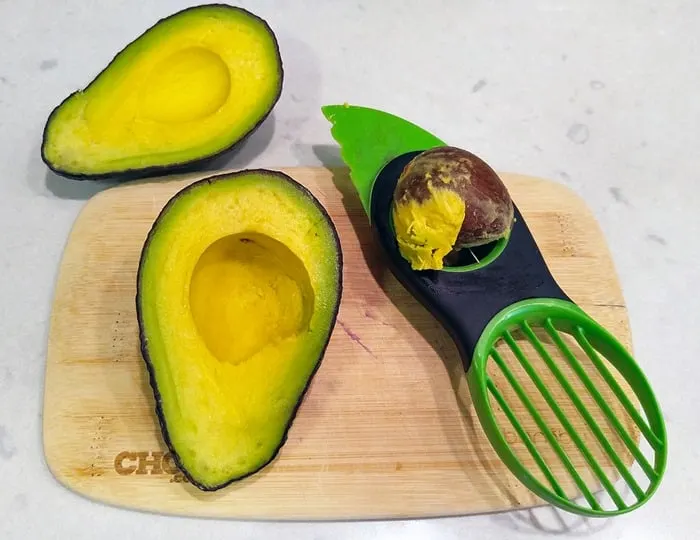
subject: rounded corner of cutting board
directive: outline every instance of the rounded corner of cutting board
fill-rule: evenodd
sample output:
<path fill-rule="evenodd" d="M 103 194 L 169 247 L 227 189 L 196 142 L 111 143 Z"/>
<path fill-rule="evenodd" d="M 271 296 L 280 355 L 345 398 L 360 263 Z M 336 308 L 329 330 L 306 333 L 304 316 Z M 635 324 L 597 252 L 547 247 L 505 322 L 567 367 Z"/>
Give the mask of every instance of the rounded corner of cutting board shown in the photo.
<path fill-rule="evenodd" d="M 330 345 L 278 459 L 266 472 L 211 498 L 198 497 L 163 475 L 120 475 L 114 471 L 114 460 L 120 451 L 155 452 L 164 450 L 152 426 L 152 404 L 146 400 L 142 360 L 138 357 L 134 316 L 133 283 L 140 246 L 159 211 L 179 188 L 217 171 L 187 177 L 113 186 L 91 198 L 81 210 L 70 233 L 61 263 L 52 310 L 44 394 L 44 454 L 49 471 L 62 486 L 90 500 L 132 510 L 175 515 L 245 519 L 379 519 L 454 516 L 528 508 L 542 503 L 516 485 L 517 504 L 502 495 L 494 480 L 476 457 L 455 449 L 455 444 L 489 444 L 477 433 L 461 435 L 464 421 L 449 399 L 436 408 L 435 383 L 447 394 L 453 391 L 440 354 L 424 339 L 373 280 L 361 244 L 371 241 L 363 220 L 354 220 L 349 214 L 362 211 L 361 203 L 341 194 L 334 171 L 319 167 L 280 167 L 322 199 L 338 228 L 347 261 L 341 324 L 336 325 Z M 617 281 L 600 273 L 611 267 L 605 241 L 588 206 L 572 189 L 550 180 L 507 173 L 502 176 L 543 242 L 543 250 L 563 272 L 562 278 L 599 312 L 605 313 L 621 333 L 628 334 L 625 305 L 608 305 L 594 294 L 619 297 Z M 400 431 L 403 426 L 423 435 L 405 440 Z M 405 363 L 415 361 L 421 369 L 405 371 Z M 426 458 L 418 453 L 421 448 L 439 452 Z M 572 254 L 562 251 L 570 239 L 575 244 Z M 349 427 L 338 430 L 339 412 Z M 568 257 L 585 257 L 569 267 Z M 434 326 L 421 310 L 416 317 L 426 317 L 425 327 Z M 440 370 L 438 375 L 424 373 L 428 367 Z M 89 301 L 98 303 L 91 309 L 83 309 Z M 377 373 L 377 358 L 382 359 L 382 369 Z M 556 220 L 563 215 L 565 228 Z M 412 414 L 406 403 L 418 411 Z"/>
<path fill-rule="evenodd" d="M 53 437 L 47 434 L 47 426 L 44 422 L 43 435 L 43 455 L 45 465 L 48 471 L 57 483 L 63 488 L 74 494 L 94 502 L 112 505 L 115 503 L 104 497 L 96 496 L 90 488 L 90 483 L 81 483 L 76 481 L 76 477 L 69 474 L 66 469 L 65 464 L 62 464 L 62 458 L 60 450 L 55 446 Z"/>
<path fill-rule="evenodd" d="M 66 474 L 58 464 L 52 450 L 48 450 L 45 446 L 44 451 L 44 462 L 50 474 L 59 485 L 65 489 L 75 494 L 90 500 L 95 500 L 90 494 L 89 490 L 72 481 L 70 475 Z M 104 502 L 98 500 L 96 502 Z"/>

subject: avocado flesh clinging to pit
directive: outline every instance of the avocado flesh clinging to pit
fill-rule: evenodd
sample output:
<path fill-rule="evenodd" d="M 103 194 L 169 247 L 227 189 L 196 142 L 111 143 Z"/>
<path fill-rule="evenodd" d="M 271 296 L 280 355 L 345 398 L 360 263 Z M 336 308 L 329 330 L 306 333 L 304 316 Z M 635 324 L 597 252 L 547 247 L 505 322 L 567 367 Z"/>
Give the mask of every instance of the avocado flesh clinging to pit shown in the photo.
<path fill-rule="evenodd" d="M 189 169 L 233 147 L 256 129 L 268 115 L 280 97 L 283 79 L 283 66 L 276 37 L 265 21 L 242 8 L 213 4 L 189 8 L 162 19 L 122 50 L 85 89 L 71 94 L 52 112 L 45 127 L 41 152 L 44 162 L 57 173 L 79 179 L 113 178 L 118 179 L 136 178 Z"/>
<path fill-rule="evenodd" d="M 283 443 L 307 387 L 324 354 L 336 319 L 342 290 L 342 256 L 335 227 L 319 202 L 305 189 L 283 173 L 255 170 L 217 176 L 191 184 L 171 199 L 153 225 L 142 251 L 137 284 L 137 307 L 143 357 L 148 368 L 162 431 L 178 465 L 193 484 L 204 490 L 215 490 L 257 471 L 273 459 Z"/>

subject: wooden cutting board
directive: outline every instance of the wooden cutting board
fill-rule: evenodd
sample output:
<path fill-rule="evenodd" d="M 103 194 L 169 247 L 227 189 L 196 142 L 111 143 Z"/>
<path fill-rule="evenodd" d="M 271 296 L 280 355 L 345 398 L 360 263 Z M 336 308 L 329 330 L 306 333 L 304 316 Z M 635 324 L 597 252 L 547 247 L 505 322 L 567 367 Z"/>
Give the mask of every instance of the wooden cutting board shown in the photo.
<path fill-rule="evenodd" d="M 44 448 L 49 469 L 63 485 L 91 499 L 135 509 L 182 515 L 270 519 L 398 518 L 471 514 L 542 504 L 510 474 L 491 448 L 470 404 L 460 360 L 448 334 L 396 281 L 384 267 L 345 169 L 287 168 L 282 170 L 309 188 L 327 208 L 338 229 L 344 253 L 344 295 L 330 345 L 277 459 L 257 474 L 215 493 L 204 493 L 191 486 L 176 469 L 158 430 L 152 395 L 139 349 L 134 300 L 137 264 L 143 242 L 156 215 L 175 192 L 203 175 L 125 184 L 101 192 L 85 205 L 68 239 L 57 282 L 50 331 L 45 383 Z M 540 246 L 554 276 L 574 300 L 630 347 L 627 313 L 611 259 L 599 227 L 584 202 L 565 186 L 544 180 L 505 173 L 503 177 Z M 536 441 L 542 435 L 533 424 L 527 428 Z M 559 398 L 563 392 L 551 380 L 551 391 Z"/>

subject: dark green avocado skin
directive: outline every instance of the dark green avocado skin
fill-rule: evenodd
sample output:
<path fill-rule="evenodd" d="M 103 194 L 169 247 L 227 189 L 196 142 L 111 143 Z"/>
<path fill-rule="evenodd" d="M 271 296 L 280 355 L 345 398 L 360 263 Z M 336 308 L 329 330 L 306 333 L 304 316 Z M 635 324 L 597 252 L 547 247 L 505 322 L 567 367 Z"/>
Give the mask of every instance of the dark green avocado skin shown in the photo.
<path fill-rule="evenodd" d="M 161 218 L 178 198 L 203 183 L 211 184 L 225 177 L 229 181 L 236 176 L 253 173 L 278 176 L 289 182 L 314 203 L 324 217 L 326 224 L 333 236 L 333 247 L 336 258 L 335 263 L 338 270 L 337 295 L 324 345 L 320 352 L 321 359 L 324 357 L 336 323 L 343 291 L 343 258 L 340 240 L 336 227 L 324 206 L 312 195 L 308 189 L 284 173 L 265 169 L 250 169 L 229 173 L 216 174 L 192 183 L 173 196 L 159 213 L 148 234 L 142 250 L 137 273 L 136 311 L 139 330 L 140 351 L 149 375 L 149 382 L 155 401 L 155 411 L 163 439 L 172 456 L 176 465 L 191 484 L 203 491 L 217 491 L 235 482 L 255 474 L 273 462 L 288 439 L 288 434 L 309 387 L 322 363 L 322 359 L 317 363 L 299 396 L 295 407 L 285 427 L 283 436 L 277 448 L 270 458 L 255 469 L 242 476 L 234 477 L 219 485 L 205 485 L 195 480 L 183 465 L 179 455 L 171 441 L 164 415 L 162 398 L 156 381 L 154 369 L 148 348 L 147 330 L 143 321 L 140 296 L 142 272 L 148 246 Z"/>
<path fill-rule="evenodd" d="M 265 20 L 244 8 L 222 3 L 212 3 L 191 6 L 161 19 L 145 30 L 142 35 L 164 21 L 201 7 L 223 7 L 240 11 L 262 23 L 274 42 L 279 70 L 278 82 L 276 94 L 270 102 L 266 113 L 261 116 L 258 122 L 229 146 L 219 151 L 187 161 L 167 165 L 127 169 L 97 174 L 76 174 L 65 171 L 55 166 L 47 158 L 44 151 L 46 146 L 48 129 L 56 113 L 65 102 L 78 92 L 67 95 L 51 112 L 44 127 L 42 135 L 41 154 L 42 161 L 52 171 L 58 175 L 75 180 L 115 180 L 126 181 L 175 174 L 181 174 L 198 171 L 211 165 L 217 160 L 238 149 L 264 122 L 270 115 L 282 94 L 285 73 L 278 40 L 275 33 Z M 108 70 L 118 56 L 140 36 L 121 49 L 110 62 L 90 82 L 83 91 L 87 90 L 104 73 Z"/>

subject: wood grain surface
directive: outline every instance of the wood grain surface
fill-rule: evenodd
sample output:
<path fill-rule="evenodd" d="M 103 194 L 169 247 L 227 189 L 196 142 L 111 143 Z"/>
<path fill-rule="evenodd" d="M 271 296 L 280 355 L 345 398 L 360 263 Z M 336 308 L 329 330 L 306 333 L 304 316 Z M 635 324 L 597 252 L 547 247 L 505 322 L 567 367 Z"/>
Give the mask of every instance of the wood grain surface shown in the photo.
<path fill-rule="evenodd" d="M 104 191 L 89 200 L 72 229 L 61 264 L 52 313 L 45 380 L 44 447 L 49 469 L 63 485 L 91 499 L 129 508 L 173 514 L 261 519 L 338 519 L 443 516 L 497 511 L 542 504 L 501 463 L 482 431 L 470 402 L 460 358 L 448 335 L 385 269 L 345 169 L 281 168 L 317 195 L 338 228 L 344 254 L 344 295 L 332 339 L 278 458 L 257 474 L 214 493 L 204 493 L 191 486 L 175 468 L 160 435 L 144 362 L 140 356 L 135 311 L 136 270 L 142 244 L 158 212 L 175 192 L 203 175 L 124 184 Z M 596 221 L 582 200 L 567 188 L 549 181 L 511 174 L 502 175 L 535 237 L 555 278 L 575 301 L 631 349 L 626 307 L 606 244 Z M 613 480 L 616 476 L 573 409 L 564 407 Z M 535 423 L 524 417 L 524 425 L 558 474 L 562 474 Z M 586 469 L 563 430 L 554 432 L 577 466 Z M 567 399 L 552 377 L 545 374 L 546 383 L 557 399 Z M 573 486 L 564 479 L 562 484 L 573 494 Z M 515 433 L 505 428 L 515 447 Z"/>

